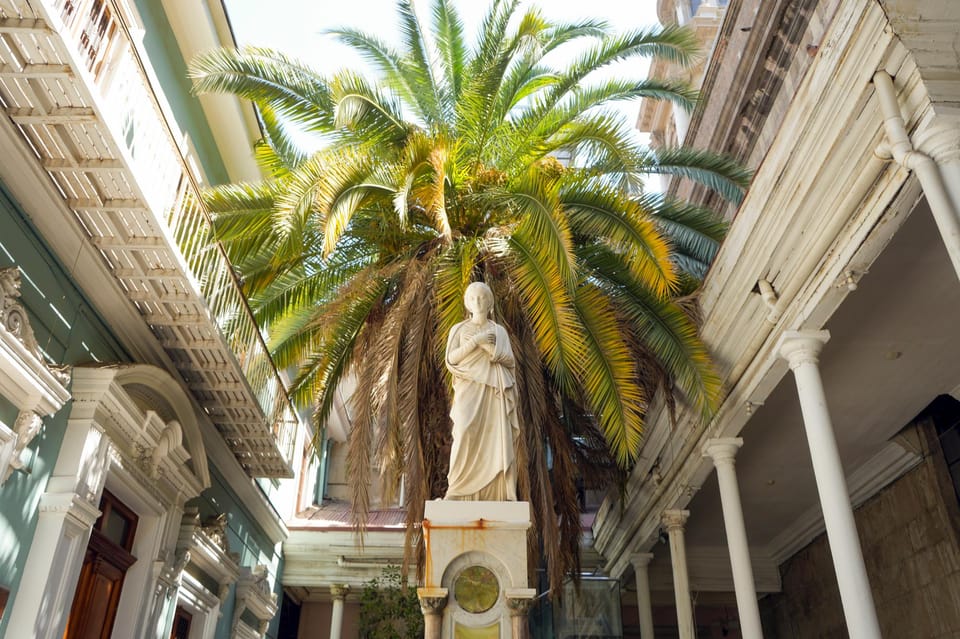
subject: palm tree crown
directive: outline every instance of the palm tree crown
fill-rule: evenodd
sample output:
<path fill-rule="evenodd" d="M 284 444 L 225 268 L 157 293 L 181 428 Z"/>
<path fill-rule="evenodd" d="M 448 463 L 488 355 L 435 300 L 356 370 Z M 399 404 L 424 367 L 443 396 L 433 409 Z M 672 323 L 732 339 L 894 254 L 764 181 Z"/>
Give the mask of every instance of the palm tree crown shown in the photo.
<path fill-rule="evenodd" d="M 433 0 L 428 29 L 415 11 L 413 0 L 398 0 L 400 47 L 351 28 L 332 32 L 363 55 L 377 72 L 372 80 L 348 69 L 328 76 L 270 49 L 249 48 L 209 52 L 193 62 L 192 73 L 199 92 L 229 92 L 255 102 L 265 135 L 256 152 L 270 177 L 262 183 L 221 186 L 207 194 L 220 239 L 239 271 L 278 366 L 298 369 L 292 395 L 303 405 L 313 405 L 321 433 L 340 382 L 348 372 L 357 378 L 356 409 L 348 462 L 351 477 L 370 477 L 374 465 L 389 484 L 405 476 L 408 523 L 421 520 L 424 500 L 443 494 L 449 444 L 448 383 L 442 366 L 445 335 L 464 316 L 463 291 L 472 280 L 486 280 L 497 296 L 496 320 L 508 328 L 516 355 L 521 422 L 519 495 L 532 503 L 534 557 L 546 552 L 552 589 L 576 566 L 580 525 L 575 480 L 605 481 L 629 465 L 639 450 L 646 405 L 657 388 L 709 412 L 719 386 L 682 296 L 694 289 L 724 229 L 709 212 L 641 192 L 641 177 L 654 172 L 680 174 L 699 181 L 730 199 L 738 198 L 747 176 L 725 159 L 687 149 L 654 152 L 638 144 L 610 102 L 643 97 L 664 98 L 688 110 L 696 96 L 682 84 L 660 80 L 590 79 L 593 72 L 614 62 L 657 54 L 684 65 L 693 55 L 694 39 L 688 31 L 675 27 L 614 33 L 601 21 L 555 24 L 531 7 L 521 14 L 517 1 L 494 1 L 471 44 L 451 0 Z M 548 65 L 550 53 L 576 42 L 582 53 L 562 69 Z M 370 504 L 365 481 L 353 482 L 356 518 L 361 524 Z M 308 154 L 299 147 L 293 128 L 320 136 L 322 149 Z M 564 166 L 556 156 L 575 158 Z"/>

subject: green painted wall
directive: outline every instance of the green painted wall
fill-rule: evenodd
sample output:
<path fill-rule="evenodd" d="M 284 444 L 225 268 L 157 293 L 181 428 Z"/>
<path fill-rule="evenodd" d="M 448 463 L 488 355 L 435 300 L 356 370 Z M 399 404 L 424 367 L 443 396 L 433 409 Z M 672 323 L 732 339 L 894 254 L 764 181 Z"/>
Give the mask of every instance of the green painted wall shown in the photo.
<path fill-rule="evenodd" d="M 95 362 L 130 362 L 130 357 L 113 338 L 109 329 L 70 278 L 68 269 L 54 257 L 0 183 L 0 267 L 16 265 L 22 270 L 21 301 L 28 313 L 39 344 L 50 360 L 58 364 L 74 365 Z M 11 590 L 7 611 L 13 606 L 37 521 L 37 508 L 59 454 L 70 410 L 69 402 L 53 417 L 45 418 L 43 428 L 24 455 L 30 474 L 16 473 L 0 488 L 0 583 Z M 228 513 L 228 537 L 231 550 L 239 554 L 239 563 L 246 566 L 267 565 L 277 592 L 281 591 L 279 576 L 282 570 L 282 558 L 261 527 L 242 504 L 216 467 L 211 466 L 211 487 L 193 502 L 204 519 L 222 512 Z M 234 598 L 232 588 L 217 633 L 218 639 L 228 639 L 233 614 Z M 17 415 L 15 407 L 0 396 L 0 420 L 11 427 Z M 4 637 L 9 611 L 0 622 L 0 637 Z M 274 619 L 268 637 L 276 637 L 278 620 Z"/>
<path fill-rule="evenodd" d="M 94 361 L 129 361 L 127 354 L 111 337 L 109 331 L 79 290 L 72 283 L 65 268 L 46 248 L 6 191 L 0 186 L 0 267 L 15 265 L 21 269 L 21 302 L 28 313 L 38 342 L 50 360 L 58 364 L 79 364 Z M 0 489 L 0 582 L 12 590 L 7 610 L 13 605 L 37 521 L 37 507 L 58 455 L 70 409 L 69 403 L 55 415 L 44 419 L 42 429 L 24 454 L 30 474 L 16 472 Z M 17 412 L 14 406 L 4 399 L 0 403 L 0 419 L 11 428 Z M 0 636 L 4 636 L 8 613 L 0 622 Z"/>
<path fill-rule="evenodd" d="M 136 6 L 145 27 L 144 44 L 151 63 L 180 128 L 189 134 L 197 153 L 204 172 L 212 184 L 222 184 L 229 181 L 226 169 L 205 115 L 199 101 L 191 92 L 191 83 L 187 76 L 187 65 L 179 49 L 162 4 L 159 0 L 136 0 Z"/>

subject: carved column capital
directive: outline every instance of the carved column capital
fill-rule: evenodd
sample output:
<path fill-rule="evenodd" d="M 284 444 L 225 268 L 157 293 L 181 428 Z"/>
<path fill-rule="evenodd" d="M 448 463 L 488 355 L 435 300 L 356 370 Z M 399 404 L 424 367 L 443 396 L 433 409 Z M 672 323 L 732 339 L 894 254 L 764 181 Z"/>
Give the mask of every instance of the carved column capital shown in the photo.
<path fill-rule="evenodd" d="M 347 584 L 331 584 L 330 589 L 331 596 L 335 600 L 344 601 L 347 597 L 350 591 L 350 586 Z"/>
<path fill-rule="evenodd" d="M 817 364 L 819 354 L 823 346 L 829 339 L 830 335 L 828 331 L 800 330 L 802 331 L 787 331 L 781 336 L 777 349 L 781 357 L 787 361 L 791 369 L 794 370 L 803 364 Z"/>
<path fill-rule="evenodd" d="M 960 162 L 960 120 L 943 116 L 938 116 L 933 118 L 931 122 L 913 135 L 912 140 L 916 149 L 928 155 L 939 164 Z"/>
<path fill-rule="evenodd" d="M 534 600 L 528 597 L 508 597 L 506 600 L 507 606 L 510 611 L 511 616 L 527 616 L 533 604 Z"/>
<path fill-rule="evenodd" d="M 633 565 L 635 571 L 645 570 L 653 559 L 655 556 L 651 553 L 634 553 L 629 557 L 632 567 Z"/>
<path fill-rule="evenodd" d="M 418 588 L 417 593 L 423 615 L 440 615 L 446 607 L 448 599 L 448 589 L 444 588 Z"/>
<path fill-rule="evenodd" d="M 682 531 L 690 514 L 688 510 L 667 510 L 663 512 L 661 519 L 663 525 L 667 530 L 669 532 L 678 530 Z"/>
<path fill-rule="evenodd" d="M 715 466 L 726 465 L 726 464 L 733 465 L 737 453 L 743 444 L 743 438 L 714 438 L 707 441 L 702 448 L 702 456 L 711 458 Z"/>

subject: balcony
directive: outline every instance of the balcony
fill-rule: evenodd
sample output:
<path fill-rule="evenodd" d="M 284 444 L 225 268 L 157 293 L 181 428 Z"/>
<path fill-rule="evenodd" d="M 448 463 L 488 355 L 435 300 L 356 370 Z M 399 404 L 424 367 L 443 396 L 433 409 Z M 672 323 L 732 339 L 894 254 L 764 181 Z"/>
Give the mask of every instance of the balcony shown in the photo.
<path fill-rule="evenodd" d="M 176 130 L 164 113 L 133 40 L 124 9 L 116 0 L 0 0 L 0 100 L 4 109 L 121 286 L 173 362 L 182 377 L 249 475 L 256 477 L 290 477 L 297 421 L 295 412 L 224 252 L 212 240 L 210 217 L 200 201 L 197 182 L 184 159 Z"/>

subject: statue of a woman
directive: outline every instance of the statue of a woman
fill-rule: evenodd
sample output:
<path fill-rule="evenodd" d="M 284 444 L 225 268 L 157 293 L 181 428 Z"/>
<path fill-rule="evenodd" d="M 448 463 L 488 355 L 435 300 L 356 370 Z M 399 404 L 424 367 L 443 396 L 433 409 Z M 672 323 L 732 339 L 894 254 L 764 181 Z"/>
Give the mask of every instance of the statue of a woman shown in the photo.
<path fill-rule="evenodd" d="M 516 501 L 516 463 L 515 446 L 519 433 L 514 365 L 515 361 L 506 329 L 489 319 L 494 300 L 491 289 L 485 283 L 475 282 L 467 287 L 463 301 L 472 317 L 455 325 L 449 333 L 446 352 L 446 364 L 453 377 L 453 400 L 450 414 L 453 422 L 453 438 L 448 476 L 448 489 L 444 499 L 455 500 Z"/>

